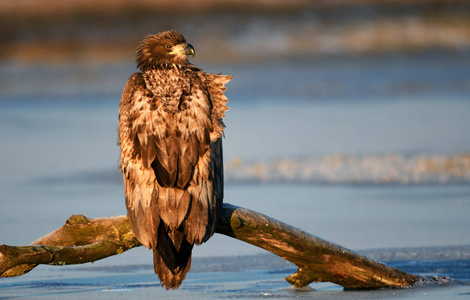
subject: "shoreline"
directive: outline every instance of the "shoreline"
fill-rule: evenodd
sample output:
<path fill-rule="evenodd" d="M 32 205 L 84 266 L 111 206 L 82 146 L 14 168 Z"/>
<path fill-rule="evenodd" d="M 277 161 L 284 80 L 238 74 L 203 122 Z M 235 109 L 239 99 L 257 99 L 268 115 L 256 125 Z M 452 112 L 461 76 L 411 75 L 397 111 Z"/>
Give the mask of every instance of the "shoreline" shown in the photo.
<path fill-rule="evenodd" d="M 295 1 L 286 7 L 280 0 L 273 7 L 263 1 L 252 4 L 232 2 L 222 4 L 216 1 L 206 1 L 196 10 L 191 9 L 196 5 L 188 0 L 177 4 L 165 1 L 158 5 L 143 1 L 134 4 L 119 1 L 112 6 L 109 1 L 99 2 L 94 6 L 88 1 L 59 2 L 69 4 L 51 8 L 57 0 L 47 4 L 28 5 L 21 1 L 7 1 L 0 10 L 0 25 L 3 29 L 0 50 L 0 61 L 64 63 L 68 61 L 83 62 L 112 62 L 126 60 L 133 57 L 136 45 L 148 34 L 170 29 L 180 30 L 197 49 L 198 60 L 217 62 L 243 62 L 282 58 L 292 58 L 337 55 L 374 55 L 382 53 L 418 53 L 431 50 L 449 51 L 455 53 L 467 52 L 470 48 L 470 11 L 465 3 L 459 4 L 442 1 L 421 1 L 412 5 L 402 1 L 366 1 L 360 4 L 344 1 L 335 4 L 312 5 L 304 1 Z M 181 9 L 187 4 L 190 9 Z"/>

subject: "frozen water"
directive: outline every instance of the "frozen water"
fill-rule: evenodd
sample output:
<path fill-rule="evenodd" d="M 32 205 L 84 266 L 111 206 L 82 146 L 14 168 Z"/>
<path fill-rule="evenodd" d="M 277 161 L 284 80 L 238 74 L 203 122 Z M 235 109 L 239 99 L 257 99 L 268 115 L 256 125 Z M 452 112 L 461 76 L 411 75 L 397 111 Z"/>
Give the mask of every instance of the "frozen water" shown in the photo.
<path fill-rule="evenodd" d="M 228 66 L 208 66 L 213 72 L 235 73 L 235 79 L 228 85 L 231 110 L 227 114 L 224 145 L 227 170 L 226 202 L 256 210 L 326 239 L 355 250 L 381 248 L 382 257 L 396 247 L 422 249 L 435 246 L 445 250 L 454 245 L 469 245 L 470 190 L 465 160 L 470 150 L 470 102 L 467 98 L 469 71 L 467 60 L 459 65 L 447 57 L 432 57 L 423 64 L 408 64 L 409 59 L 397 57 L 392 74 L 383 82 L 375 78 L 387 73 L 380 60 L 367 62 L 362 66 L 356 62 L 326 64 L 285 62 L 273 67 L 267 66 Z M 133 68 L 126 65 L 114 66 L 103 65 L 88 70 L 84 67 L 59 68 L 39 66 L 29 68 L 9 66 L 0 67 L 4 88 L 0 106 L 0 243 L 23 245 L 59 227 L 72 214 L 84 214 L 90 218 L 125 214 L 124 199 L 118 168 L 117 119 L 120 91 Z M 369 299 L 384 297 L 424 298 L 426 293 L 434 293 L 435 298 L 469 294 L 468 286 L 450 287 L 437 290 L 422 289 L 344 293 L 335 285 L 311 285 L 319 293 L 291 291 L 282 278 L 292 271 L 292 266 L 271 265 L 271 271 L 244 268 L 234 269 L 233 265 L 256 265 L 252 256 L 265 252 L 224 236 L 216 235 L 209 242 L 194 250 L 195 266 L 182 289 L 174 294 L 167 294 L 155 286 L 156 278 L 147 267 L 152 262 L 149 251 L 140 248 L 89 266 L 85 270 L 41 267 L 25 277 L 0 280 L 0 297 L 47 298 L 63 296 L 69 299 L 84 297 L 106 298 L 148 296 L 206 298 L 228 297 L 257 298 L 335 297 Z M 449 180 L 431 177 L 421 181 L 405 171 L 419 164 L 421 157 L 439 165 L 442 159 L 457 160 L 456 165 L 463 164 L 462 174 Z M 437 272 L 440 263 L 431 263 L 427 269 L 413 262 L 417 257 L 407 256 L 409 272 Z M 222 259 L 215 265 L 230 272 L 223 272 L 204 262 L 198 268 L 196 261 L 220 256 L 235 256 L 241 260 L 230 265 L 230 259 Z M 396 181 L 384 186 L 380 176 L 396 171 L 395 158 L 399 161 Z M 416 83 L 419 91 L 400 88 L 395 95 L 393 87 L 403 87 L 406 82 Z M 443 276 L 453 274 L 459 264 L 447 263 Z M 105 272 L 103 267 L 123 265 L 124 275 L 114 268 Z M 314 180 L 298 180 L 312 171 Z M 341 180 L 327 180 L 331 174 L 345 177 Z M 285 70 L 285 77 L 273 72 L 277 67 Z M 324 85 L 338 82 L 339 91 Z M 393 167 L 376 173 L 374 167 L 386 168 L 387 163 Z M 434 69 L 440 59 L 444 61 L 442 70 Z M 462 247 L 460 259 L 464 258 L 469 249 Z M 323 85 L 307 84 L 326 78 Z M 88 77 L 109 78 L 103 82 Z M 468 281 L 468 271 L 459 277 Z M 14 68 L 14 77 L 5 77 Z M 401 183 L 402 175 L 411 179 Z"/>

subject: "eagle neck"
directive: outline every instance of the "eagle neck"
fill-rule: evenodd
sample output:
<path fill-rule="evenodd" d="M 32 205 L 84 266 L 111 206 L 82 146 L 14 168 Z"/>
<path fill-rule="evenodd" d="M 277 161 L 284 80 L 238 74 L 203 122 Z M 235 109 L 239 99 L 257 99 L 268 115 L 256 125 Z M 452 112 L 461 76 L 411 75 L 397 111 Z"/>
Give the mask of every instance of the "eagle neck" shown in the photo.
<path fill-rule="evenodd" d="M 166 70 L 166 71 L 174 69 L 175 70 L 181 70 L 185 68 L 185 65 L 173 63 L 168 63 L 165 62 L 161 63 L 156 63 L 152 65 L 141 66 L 141 71 L 144 72 L 154 70 Z"/>

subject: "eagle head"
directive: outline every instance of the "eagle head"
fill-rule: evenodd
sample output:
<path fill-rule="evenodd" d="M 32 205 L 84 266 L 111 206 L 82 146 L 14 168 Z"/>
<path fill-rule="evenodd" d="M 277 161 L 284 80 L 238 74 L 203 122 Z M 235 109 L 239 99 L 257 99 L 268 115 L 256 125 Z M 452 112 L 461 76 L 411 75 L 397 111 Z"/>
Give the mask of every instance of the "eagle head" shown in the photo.
<path fill-rule="evenodd" d="M 150 69 L 163 65 L 170 64 L 175 64 L 184 65 L 188 63 L 187 55 L 192 55 L 194 58 L 195 51 L 192 45 L 187 43 L 183 35 L 173 30 L 152 35 L 148 35 L 139 46 L 136 53 L 136 59 L 137 67 L 143 70 Z"/>

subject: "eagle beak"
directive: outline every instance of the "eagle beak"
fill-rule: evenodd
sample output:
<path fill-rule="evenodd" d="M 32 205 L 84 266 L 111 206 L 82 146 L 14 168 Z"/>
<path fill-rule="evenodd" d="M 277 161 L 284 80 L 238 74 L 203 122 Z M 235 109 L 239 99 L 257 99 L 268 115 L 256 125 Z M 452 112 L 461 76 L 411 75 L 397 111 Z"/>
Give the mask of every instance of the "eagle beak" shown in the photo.
<path fill-rule="evenodd" d="M 191 44 L 187 44 L 185 48 L 184 49 L 186 55 L 192 55 L 194 59 L 195 54 L 195 50 Z"/>

